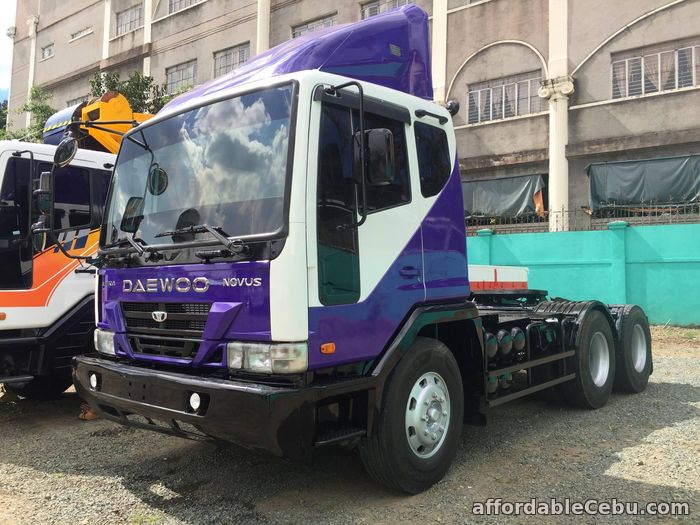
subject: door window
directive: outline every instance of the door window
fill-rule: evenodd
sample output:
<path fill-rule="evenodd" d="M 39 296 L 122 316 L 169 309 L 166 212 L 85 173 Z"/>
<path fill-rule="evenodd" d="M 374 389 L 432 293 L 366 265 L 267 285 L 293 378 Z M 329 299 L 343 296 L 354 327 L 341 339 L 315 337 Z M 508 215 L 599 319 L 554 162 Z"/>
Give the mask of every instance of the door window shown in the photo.
<path fill-rule="evenodd" d="M 91 221 L 90 200 L 90 177 L 87 169 L 70 166 L 62 168 L 57 168 L 54 175 L 54 193 L 55 197 L 54 212 L 54 230 L 73 229 L 90 226 Z"/>
<path fill-rule="evenodd" d="M 414 125 L 420 180 L 421 192 L 424 197 L 432 197 L 440 192 L 450 176 L 451 165 L 447 135 L 443 129 L 417 121 Z"/>
<path fill-rule="evenodd" d="M 29 179 L 30 161 L 26 159 L 13 157 L 8 160 L 0 191 L 0 239 L 18 239 L 23 238 L 28 234 L 29 224 L 28 212 L 30 195 L 29 190 Z"/>
<path fill-rule="evenodd" d="M 321 114 L 317 197 L 318 274 L 319 282 L 319 300 L 326 305 L 354 303 L 359 300 L 360 293 L 359 249 L 356 224 L 357 220 L 357 185 L 353 174 L 354 140 L 352 117 L 350 110 L 342 107 L 324 104 Z"/>
<path fill-rule="evenodd" d="M 0 269 L 0 289 L 25 289 L 31 286 L 31 271 L 32 255 L 31 246 L 28 240 L 29 229 L 30 179 L 30 163 L 28 159 L 12 157 L 8 160 L 0 189 Z"/>
<path fill-rule="evenodd" d="M 404 123 L 382 116 L 366 112 L 365 123 L 365 130 L 381 128 L 388 129 L 393 134 L 395 167 L 394 180 L 389 184 L 378 186 L 372 186 L 368 184 L 366 188 L 368 213 L 374 212 L 409 203 L 411 199 L 410 184 L 406 148 L 405 127 Z M 359 112 L 355 112 L 356 131 L 359 131 Z"/>

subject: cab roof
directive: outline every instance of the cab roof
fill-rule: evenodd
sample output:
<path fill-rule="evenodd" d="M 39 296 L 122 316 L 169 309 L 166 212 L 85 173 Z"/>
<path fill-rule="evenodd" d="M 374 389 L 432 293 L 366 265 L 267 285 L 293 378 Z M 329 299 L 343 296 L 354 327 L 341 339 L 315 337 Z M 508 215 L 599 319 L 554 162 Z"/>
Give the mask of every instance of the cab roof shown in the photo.
<path fill-rule="evenodd" d="M 188 105 L 196 98 L 207 97 L 240 85 L 306 70 L 318 70 L 373 83 L 429 100 L 433 98 L 429 45 L 428 17 L 425 11 L 414 5 L 407 5 L 359 22 L 328 28 L 293 39 L 255 57 L 231 72 L 193 89 L 177 97 L 164 108 L 169 113 L 180 106 Z"/>

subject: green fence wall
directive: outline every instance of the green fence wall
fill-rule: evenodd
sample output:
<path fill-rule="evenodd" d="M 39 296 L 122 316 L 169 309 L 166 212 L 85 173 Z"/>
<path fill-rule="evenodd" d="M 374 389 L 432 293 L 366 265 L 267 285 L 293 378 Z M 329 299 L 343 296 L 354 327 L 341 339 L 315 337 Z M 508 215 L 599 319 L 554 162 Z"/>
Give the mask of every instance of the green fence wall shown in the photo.
<path fill-rule="evenodd" d="M 700 224 L 630 226 L 624 221 L 610 223 L 607 230 L 518 234 L 495 234 L 488 230 L 480 230 L 477 236 L 467 238 L 468 259 L 471 264 L 484 264 L 525 266 L 529 268 L 529 288 L 549 290 L 551 296 L 558 296 L 573 300 L 598 299 L 607 303 L 634 303 L 643 307 L 653 324 L 700 325 Z"/>

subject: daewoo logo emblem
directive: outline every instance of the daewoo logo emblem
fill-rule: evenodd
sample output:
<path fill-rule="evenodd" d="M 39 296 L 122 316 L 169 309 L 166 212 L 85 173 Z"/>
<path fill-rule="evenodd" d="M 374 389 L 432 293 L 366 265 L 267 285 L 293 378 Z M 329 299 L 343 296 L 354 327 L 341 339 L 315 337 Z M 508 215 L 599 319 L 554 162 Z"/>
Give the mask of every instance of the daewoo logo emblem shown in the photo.
<path fill-rule="evenodd" d="M 154 321 L 160 323 L 164 322 L 167 318 L 167 312 L 163 311 L 153 311 L 152 313 L 152 317 Z"/>

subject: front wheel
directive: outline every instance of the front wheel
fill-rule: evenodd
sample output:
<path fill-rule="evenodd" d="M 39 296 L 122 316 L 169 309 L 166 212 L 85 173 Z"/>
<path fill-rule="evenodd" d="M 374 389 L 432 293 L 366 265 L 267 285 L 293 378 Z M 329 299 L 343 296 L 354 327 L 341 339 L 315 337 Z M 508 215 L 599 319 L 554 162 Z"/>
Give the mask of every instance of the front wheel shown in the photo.
<path fill-rule="evenodd" d="M 69 388 L 73 384 L 71 376 L 38 376 L 22 386 L 4 385 L 7 390 L 21 397 L 32 400 L 44 400 L 53 399 L 59 396 Z"/>
<path fill-rule="evenodd" d="M 462 381 L 458 365 L 450 350 L 442 342 L 428 338 L 417 338 L 414 343 L 392 373 L 385 387 L 381 413 L 378 418 L 373 434 L 362 441 L 359 448 L 361 458 L 369 474 L 381 483 L 393 489 L 415 494 L 425 490 L 444 477 L 456 452 L 462 432 L 464 403 Z"/>

